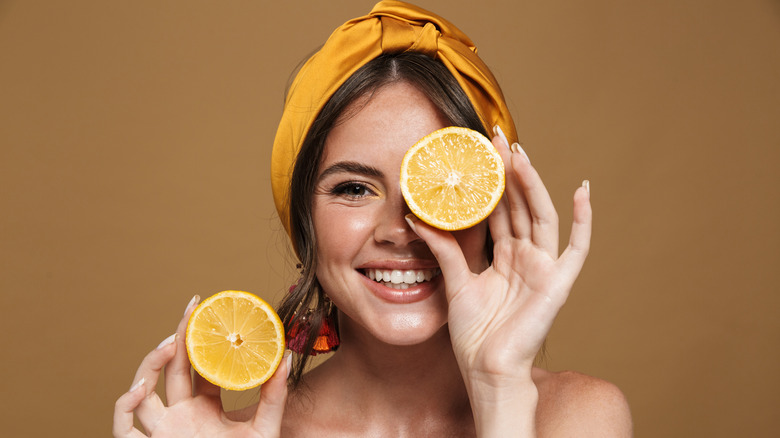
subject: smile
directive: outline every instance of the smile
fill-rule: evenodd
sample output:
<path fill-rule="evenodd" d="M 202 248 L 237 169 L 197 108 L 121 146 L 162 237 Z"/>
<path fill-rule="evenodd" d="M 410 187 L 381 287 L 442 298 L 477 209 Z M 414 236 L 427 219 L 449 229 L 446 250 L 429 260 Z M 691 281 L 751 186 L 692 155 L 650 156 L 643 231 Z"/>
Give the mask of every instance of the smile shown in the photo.
<path fill-rule="evenodd" d="M 383 284 L 383 285 L 394 289 L 403 290 L 422 282 L 429 281 L 441 273 L 440 268 L 417 270 L 393 270 L 375 269 L 371 268 L 364 271 L 364 274 L 370 279 Z"/>

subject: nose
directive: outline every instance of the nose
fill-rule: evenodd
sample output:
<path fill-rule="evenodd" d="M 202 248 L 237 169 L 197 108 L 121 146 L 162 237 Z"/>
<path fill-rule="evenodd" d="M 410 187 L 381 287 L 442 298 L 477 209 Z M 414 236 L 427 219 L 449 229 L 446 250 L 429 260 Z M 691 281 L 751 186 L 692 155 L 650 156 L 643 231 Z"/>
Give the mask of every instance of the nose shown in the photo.
<path fill-rule="evenodd" d="M 399 191 L 398 196 L 388 197 L 385 202 L 384 208 L 379 212 L 379 216 L 376 227 L 374 231 L 374 238 L 377 243 L 388 244 L 398 247 L 406 246 L 412 243 L 422 241 L 419 237 L 409 226 L 404 217 L 411 212 Z"/>

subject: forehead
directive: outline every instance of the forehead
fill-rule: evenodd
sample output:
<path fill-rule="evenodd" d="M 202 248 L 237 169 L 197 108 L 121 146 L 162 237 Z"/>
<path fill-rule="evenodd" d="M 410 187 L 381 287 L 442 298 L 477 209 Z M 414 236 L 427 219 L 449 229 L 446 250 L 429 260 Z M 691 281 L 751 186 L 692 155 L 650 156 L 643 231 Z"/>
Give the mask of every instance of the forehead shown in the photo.
<path fill-rule="evenodd" d="M 383 163 L 397 159 L 400 167 L 400 160 L 408 149 L 421 138 L 436 130 L 449 125 L 446 119 L 430 100 L 418 89 L 404 81 L 387 85 L 376 90 L 372 95 L 361 98 L 346 108 L 345 115 L 330 132 L 326 140 L 321 164 L 346 160 Z"/>

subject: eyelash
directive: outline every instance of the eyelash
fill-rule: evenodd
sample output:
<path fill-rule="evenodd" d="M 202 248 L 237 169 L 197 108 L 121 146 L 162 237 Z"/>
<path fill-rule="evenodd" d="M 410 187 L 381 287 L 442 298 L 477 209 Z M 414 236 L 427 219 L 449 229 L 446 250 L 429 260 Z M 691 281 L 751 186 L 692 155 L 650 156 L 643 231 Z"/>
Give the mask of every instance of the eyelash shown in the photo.
<path fill-rule="evenodd" d="M 331 194 L 339 196 L 344 196 L 351 199 L 358 199 L 375 194 L 366 184 L 359 182 L 351 181 L 347 181 L 349 182 L 344 182 L 337 185 L 331 190 Z M 353 189 L 357 189 L 363 192 L 363 194 L 357 195 L 350 193 L 350 190 L 355 190 Z"/>

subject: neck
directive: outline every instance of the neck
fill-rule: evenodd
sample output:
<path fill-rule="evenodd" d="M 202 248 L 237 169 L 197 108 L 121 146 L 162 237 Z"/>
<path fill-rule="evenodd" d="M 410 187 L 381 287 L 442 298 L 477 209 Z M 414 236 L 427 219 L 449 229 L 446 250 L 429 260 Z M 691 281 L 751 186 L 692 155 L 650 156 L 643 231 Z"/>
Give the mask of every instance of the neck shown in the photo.
<path fill-rule="evenodd" d="M 366 339 L 354 339 L 347 336 L 338 353 L 334 355 L 334 364 L 344 368 L 346 375 L 377 384 L 403 389 L 404 385 L 412 385 L 417 388 L 422 388 L 418 385 L 434 387 L 441 386 L 465 391 L 460 372 L 455 359 L 446 325 L 431 338 L 421 344 L 406 346 L 388 345 L 374 338 Z"/>
<path fill-rule="evenodd" d="M 385 344 L 363 331 L 355 333 L 351 330 L 342 330 L 341 343 L 338 351 L 329 359 L 306 376 L 304 385 L 310 390 L 309 396 L 317 406 L 334 406 L 342 412 L 360 412 L 365 425 L 376 422 L 372 427 L 387 428 L 387 420 L 393 420 L 396 427 L 442 427 L 446 422 L 461 421 L 471 418 L 471 411 L 465 387 L 453 353 L 447 328 L 445 325 L 431 338 L 421 344 L 409 346 L 399 346 Z M 398 429 L 393 433 L 398 436 L 405 435 Z M 325 402 L 324 398 L 329 398 L 333 403 Z"/>

